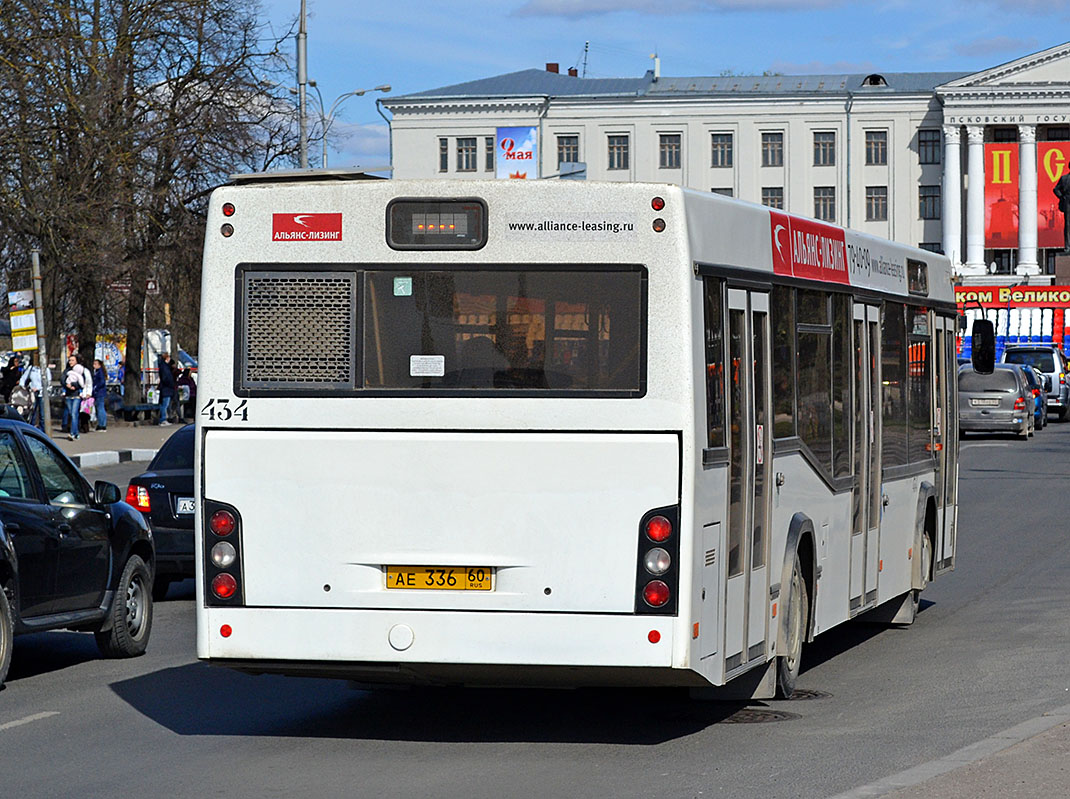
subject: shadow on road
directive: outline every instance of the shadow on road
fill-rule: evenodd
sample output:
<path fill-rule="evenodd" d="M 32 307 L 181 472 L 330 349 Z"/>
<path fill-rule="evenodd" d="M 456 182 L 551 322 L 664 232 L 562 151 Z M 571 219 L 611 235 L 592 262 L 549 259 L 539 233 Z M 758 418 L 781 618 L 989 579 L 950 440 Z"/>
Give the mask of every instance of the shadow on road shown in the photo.
<path fill-rule="evenodd" d="M 110 685 L 117 695 L 147 717 L 179 735 L 301 737 L 430 742 L 536 742 L 650 745 L 688 736 L 719 722 L 749 722 L 757 711 L 740 703 L 692 701 L 685 693 L 649 689 L 575 690 L 416 688 L 408 690 L 359 691 L 342 681 L 245 675 L 200 664 L 188 664 Z"/>
<path fill-rule="evenodd" d="M 92 634 L 62 631 L 53 631 L 18 636 L 15 640 L 10 669 L 6 679 L 7 683 L 68 668 L 89 661 L 98 660 L 102 657 Z"/>
<path fill-rule="evenodd" d="M 804 673 L 882 634 L 894 635 L 908 630 L 910 626 L 894 625 L 884 623 L 866 621 L 864 615 L 855 620 L 839 626 L 820 635 L 816 641 L 807 645 L 803 652 L 802 662 L 800 672 Z M 936 603 L 923 598 L 919 602 L 919 615 Z"/>

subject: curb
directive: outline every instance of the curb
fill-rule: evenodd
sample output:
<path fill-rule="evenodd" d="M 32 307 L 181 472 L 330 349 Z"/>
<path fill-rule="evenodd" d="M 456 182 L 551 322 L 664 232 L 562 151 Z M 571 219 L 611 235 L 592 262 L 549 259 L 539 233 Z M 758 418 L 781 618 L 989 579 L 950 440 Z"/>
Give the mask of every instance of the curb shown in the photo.
<path fill-rule="evenodd" d="M 158 450 L 152 449 L 124 449 L 120 450 L 89 452 L 69 455 L 70 460 L 80 469 L 89 468 L 135 461 L 151 461 Z"/>
<path fill-rule="evenodd" d="M 1070 721 L 1070 704 L 1052 710 L 962 748 L 944 757 L 921 764 L 866 785 L 860 786 L 835 796 L 830 799 L 868 799 L 882 796 L 897 790 L 918 785 L 931 779 L 988 757 Z"/>

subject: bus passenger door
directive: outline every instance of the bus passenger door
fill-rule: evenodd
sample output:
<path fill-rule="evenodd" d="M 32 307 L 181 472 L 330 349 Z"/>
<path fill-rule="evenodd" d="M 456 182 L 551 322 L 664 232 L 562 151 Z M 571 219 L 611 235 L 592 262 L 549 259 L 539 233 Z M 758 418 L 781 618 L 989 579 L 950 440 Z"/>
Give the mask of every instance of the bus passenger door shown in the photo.
<path fill-rule="evenodd" d="M 855 411 L 853 421 L 852 461 L 855 478 L 852 491 L 852 521 L 850 551 L 850 577 L 849 614 L 854 616 L 873 606 L 876 599 L 877 560 L 880 514 L 879 423 L 881 416 L 878 400 L 881 395 L 878 370 L 879 356 L 879 307 L 855 303 L 851 330 L 854 350 L 854 383 Z"/>
<path fill-rule="evenodd" d="M 725 645 L 725 678 L 743 671 L 751 661 L 765 661 L 768 596 L 766 556 L 769 499 L 770 437 L 768 421 L 770 414 L 769 365 L 768 295 L 729 288 L 727 292 L 728 306 L 728 361 L 727 368 L 729 468 L 729 497 L 726 534 Z"/>
<path fill-rule="evenodd" d="M 952 568 L 954 553 L 954 530 L 956 510 L 957 446 L 958 439 L 955 389 L 957 385 L 957 358 L 955 344 L 955 319 L 933 316 L 934 338 L 933 380 L 934 422 L 933 438 L 937 468 L 936 481 L 938 522 L 934 547 L 934 575 Z"/>
<path fill-rule="evenodd" d="M 880 363 L 881 357 L 880 307 L 866 305 L 866 338 L 868 382 L 867 402 L 868 430 L 868 460 L 865 500 L 866 507 L 865 577 L 862 607 L 867 608 L 876 605 L 879 564 L 879 549 L 880 527 L 883 508 L 882 499 L 881 445 L 882 439 L 882 409 L 880 405 L 882 394 Z"/>

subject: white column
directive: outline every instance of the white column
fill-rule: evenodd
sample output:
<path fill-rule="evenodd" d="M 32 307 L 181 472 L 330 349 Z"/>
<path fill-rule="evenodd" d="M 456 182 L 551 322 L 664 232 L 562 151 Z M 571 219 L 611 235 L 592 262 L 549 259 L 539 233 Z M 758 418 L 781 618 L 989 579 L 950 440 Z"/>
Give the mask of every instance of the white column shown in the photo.
<path fill-rule="evenodd" d="M 961 194 L 962 182 L 960 145 L 961 131 L 959 125 L 943 125 L 944 142 L 942 200 L 942 244 L 944 253 L 950 258 L 953 270 L 960 273 L 962 264 L 961 241 Z"/>
<path fill-rule="evenodd" d="M 1019 220 L 1018 227 L 1019 245 L 1016 272 L 1020 275 L 1036 275 L 1040 272 L 1037 256 L 1037 186 L 1036 131 L 1034 125 L 1019 125 Z"/>
<path fill-rule="evenodd" d="M 967 126 L 968 148 L 967 174 L 968 178 L 967 195 L 966 242 L 966 262 L 963 269 L 963 275 L 982 275 L 986 273 L 986 265 L 984 261 L 984 128 L 980 126 Z"/>

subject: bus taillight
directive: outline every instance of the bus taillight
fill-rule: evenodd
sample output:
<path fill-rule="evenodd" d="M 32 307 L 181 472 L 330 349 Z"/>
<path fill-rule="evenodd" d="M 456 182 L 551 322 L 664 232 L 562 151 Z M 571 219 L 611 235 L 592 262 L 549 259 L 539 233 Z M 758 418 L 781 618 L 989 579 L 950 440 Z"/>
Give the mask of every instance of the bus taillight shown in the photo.
<path fill-rule="evenodd" d="M 639 529 L 635 606 L 635 614 L 674 615 L 677 611 L 676 591 L 678 582 L 679 535 L 675 535 L 681 514 L 677 505 L 649 510 L 640 520 Z"/>
<path fill-rule="evenodd" d="M 209 527 L 212 533 L 218 536 L 223 537 L 230 535 L 236 527 L 236 520 L 233 514 L 224 509 L 213 513 L 209 521 Z"/>
<path fill-rule="evenodd" d="M 206 521 L 204 525 L 203 557 L 205 589 L 205 604 L 209 606 L 220 606 L 239 607 L 245 604 L 242 582 L 241 540 L 243 531 L 240 513 L 232 506 L 206 499 L 203 504 Z"/>
<path fill-rule="evenodd" d="M 222 573 L 213 578 L 211 585 L 213 593 L 220 599 L 230 599 L 235 593 L 237 589 L 237 583 L 234 577 L 228 573 Z"/>

